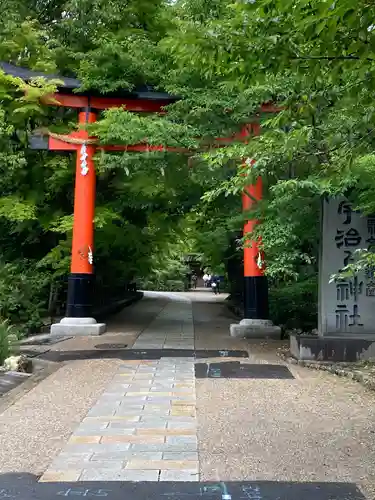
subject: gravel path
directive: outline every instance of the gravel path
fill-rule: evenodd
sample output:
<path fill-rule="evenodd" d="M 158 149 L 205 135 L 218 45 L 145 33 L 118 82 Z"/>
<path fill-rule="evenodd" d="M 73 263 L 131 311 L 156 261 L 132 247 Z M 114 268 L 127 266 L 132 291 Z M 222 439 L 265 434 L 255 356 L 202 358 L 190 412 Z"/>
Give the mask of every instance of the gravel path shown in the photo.
<path fill-rule="evenodd" d="M 27 472 L 39 475 L 44 471 L 55 456 L 61 449 L 74 429 L 83 418 L 88 410 L 94 403 L 118 368 L 120 361 L 114 360 L 91 360 L 89 361 L 77 361 L 64 365 L 53 374 L 44 380 L 0 416 L 0 472 Z"/>
<path fill-rule="evenodd" d="M 247 379 L 199 379 L 196 383 L 201 480 L 253 480 L 331 482 L 355 483 L 369 500 L 375 499 L 375 395 L 354 382 L 323 373 L 296 366 L 288 366 L 295 378 L 291 380 Z M 223 307 L 215 303 L 208 304 L 196 303 L 193 308 L 195 324 L 196 338 L 200 348 L 209 347 L 246 348 L 251 356 L 245 363 L 282 363 L 275 355 L 276 343 L 252 343 L 228 338 L 229 325 L 233 320 Z M 206 328 L 210 317 L 214 328 Z M 226 334 L 226 346 L 221 344 Z"/>

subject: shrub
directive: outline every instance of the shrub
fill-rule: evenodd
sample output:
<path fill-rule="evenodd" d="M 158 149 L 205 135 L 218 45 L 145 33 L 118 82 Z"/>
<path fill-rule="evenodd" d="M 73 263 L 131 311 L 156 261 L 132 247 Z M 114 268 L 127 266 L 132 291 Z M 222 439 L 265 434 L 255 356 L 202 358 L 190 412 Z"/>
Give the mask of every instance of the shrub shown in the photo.
<path fill-rule="evenodd" d="M 181 292 L 186 289 L 186 285 L 184 281 L 180 280 L 159 280 L 145 279 L 140 281 L 140 287 L 146 290 L 159 291 L 170 291 Z"/>
<path fill-rule="evenodd" d="M 42 319 L 47 313 L 48 290 L 49 282 L 48 275 L 40 272 L 25 263 L 0 264 L 0 314 L 12 324 L 22 325 L 28 331 L 33 330 L 42 324 Z"/>
<path fill-rule="evenodd" d="M 0 320 L 0 365 L 2 365 L 5 359 L 10 356 L 11 352 L 11 342 L 14 336 L 12 328 L 7 320 Z"/>
<path fill-rule="evenodd" d="M 318 281 L 316 276 L 303 280 L 304 281 L 292 282 L 270 286 L 270 314 L 271 318 L 275 324 L 281 325 L 286 329 L 300 329 L 306 333 L 317 327 L 317 322 L 318 308 L 317 304 L 318 300 Z"/>
<path fill-rule="evenodd" d="M 181 292 L 185 290 L 185 283 L 181 280 L 167 280 L 166 283 L 167 290 L 170 291 Z"/>

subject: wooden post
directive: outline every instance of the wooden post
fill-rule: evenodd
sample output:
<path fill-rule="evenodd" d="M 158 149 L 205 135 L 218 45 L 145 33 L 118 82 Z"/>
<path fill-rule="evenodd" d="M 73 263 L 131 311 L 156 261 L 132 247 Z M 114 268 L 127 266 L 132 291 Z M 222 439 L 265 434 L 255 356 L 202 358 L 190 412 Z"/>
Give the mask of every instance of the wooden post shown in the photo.
<path fill-rule="evenodd" d="M 265 271 L 264 256 L 260 249 L 260 240 L 254 239 L 249 236 L 245 243 L 244 250 L 244 319 L 260 319 L 265 320 L 269 319 L 268 286 L 267 279 L 264 272 Z M 259 176 L 254 184 L 246 187 L 242 195 L 242 203 L 243 211 L 249 211 L 258 201 L 262 200 L 263 192 L 263 187 L 262 178 Z M 255 227 L 259 222 L 257 219 L 245 221 L 244 228 L 244 236 L 251 235 Z M 251 131 L 252 135 L 259 135 L 260 129 L 259 124 L 251 124 Z M 247 159 L 246 164 L 255 168 L 255 161 Z M 249 134 L 249 128 L 243 130 L 243 134 Z"/>
<path fill-rule="evenodd" d="M 95 146 L 83 141 L 83 144 L 77 144 L 74 201 L 74 217 L 72 247 L 71 268 L 68 284 L 67 317 L 90 317 L 92 304 L 93 278 L 94 227 L 96 178 L 94 160 Z M 96 114 L 88 110 L 79 112 L 79 125 L 85 125 L 96 121 Z M 83 140 L 88 139 L 88 131 L 81 129 L 76 137 Z"/>
<path fill-rule="evenodd" d="M 268 319 L 269 314 L 268 299 L 268 288 L 267 279 L 264 273 L 265 268 L 263 252 L 260 249 L 260 240 L 254 239 L 248 236 L 244 248 L 244 317 L 248 319 Z M 262 178 L 258 177 L 255 184 L 247 186 L 242 196 L 242 202 L 243 210 L 247 211 L 251 209 L 253 205 L 262 199 Z M 245 221 L 244 228 L 244 236 L 251 235 L 255 227 L 259 222 L 257 219 Z"/>

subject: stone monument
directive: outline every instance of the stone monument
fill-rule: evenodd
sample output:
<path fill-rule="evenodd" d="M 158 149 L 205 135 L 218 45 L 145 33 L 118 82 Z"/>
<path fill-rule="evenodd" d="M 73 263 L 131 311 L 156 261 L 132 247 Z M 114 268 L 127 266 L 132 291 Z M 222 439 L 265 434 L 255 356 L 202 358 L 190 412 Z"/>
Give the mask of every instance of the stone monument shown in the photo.
<path fill-rule="evenodd" d="M 329 283 L 331 275 L 336 274 L 344 267 L 354 261 L 354 252 L 359 249 L 363 249 L 375 244 L 375 217 L 365 217 L 354 211 L 349 201 L 343 198 L 323 202 L 322 248 L 319 271 L 319 335 L 370 334 L 375 333 L 375 327 L 374 323 L 375 291 L 374 269 L 370 269 L 357 275 L 344 280 Z"/>
<path fill-rule="evenodd" d="M 294 356 L 300 359 L 308 359 L 346 361 L 353 361 L 359 359 L 368 359 L 375 356 L 375 286 L 374 269 L 369 268 L 365 271 L 342 280 L 331 280 L 332 275 L 338 274 L 343 268 L 355 260 L 355 250 L 366 249 L 375 244 L 375 216 L 364 216 L 354 210 L 348 199 L 341 197 L 322 201 L 322 229 L 319 271 L 318 337 L 299 335 L 291 335 L 291 351 Z"/>

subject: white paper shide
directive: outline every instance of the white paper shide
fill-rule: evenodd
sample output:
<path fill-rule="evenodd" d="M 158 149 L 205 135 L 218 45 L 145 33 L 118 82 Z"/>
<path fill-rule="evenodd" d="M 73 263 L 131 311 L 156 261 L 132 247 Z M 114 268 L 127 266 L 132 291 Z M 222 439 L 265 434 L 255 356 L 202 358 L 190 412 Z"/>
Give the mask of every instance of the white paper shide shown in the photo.
<path fill-rule="evenodd" d="M 89 168 L 87 162 L 87 158 L 88 156 L 87 151 L 86 144 L 82 144 L 80 154 L 80 155 L 81 175 L 85 176 L 88 174 L 89 170 Z"/>

